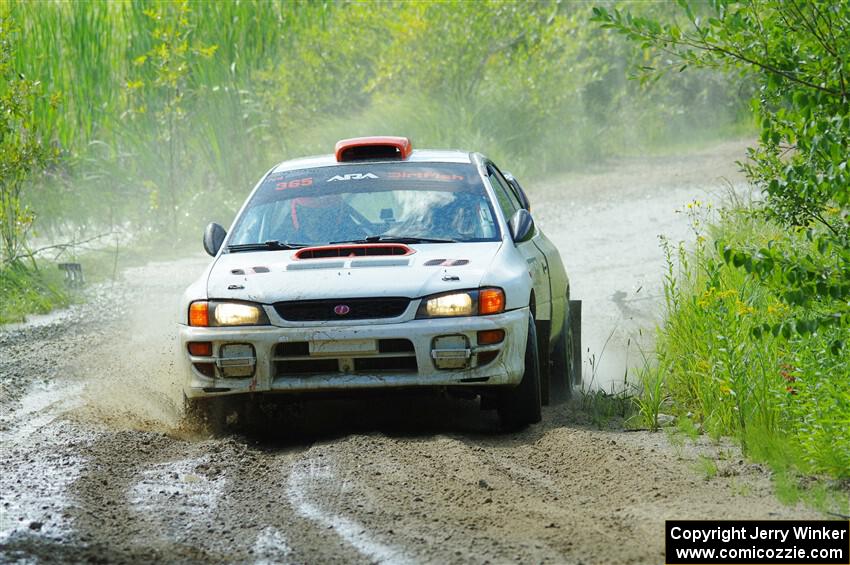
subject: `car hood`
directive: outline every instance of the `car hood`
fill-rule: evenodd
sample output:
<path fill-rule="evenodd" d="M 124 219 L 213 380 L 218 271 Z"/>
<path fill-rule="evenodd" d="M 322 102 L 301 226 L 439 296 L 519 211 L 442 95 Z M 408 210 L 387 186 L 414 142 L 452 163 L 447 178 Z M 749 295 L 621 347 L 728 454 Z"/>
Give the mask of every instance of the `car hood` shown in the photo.
<path fill-rule="evenodd" d="M 221 254 L 210 268 L 207 284 L 207 294 L 210 299 L 232 299 L 253 301 L 267 304 L 287 300 L 396 296 L 413 298 L 456 289 L 478 287 L 503 242 L 464 243 L 408 245 L 412 252 L 407 255 L 385 255 L 308 259 L 296 257 L 296 250 L 227 253 Z"/>

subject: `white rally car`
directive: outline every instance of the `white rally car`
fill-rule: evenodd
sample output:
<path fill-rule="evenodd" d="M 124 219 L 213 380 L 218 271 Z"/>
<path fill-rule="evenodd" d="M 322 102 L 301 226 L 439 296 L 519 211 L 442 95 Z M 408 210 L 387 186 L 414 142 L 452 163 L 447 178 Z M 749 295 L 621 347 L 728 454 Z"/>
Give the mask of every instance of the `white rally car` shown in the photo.
<path fill-rule="evenodd" d="M 184 389 L 188 409 L 202 409 L 211 397 L 393 387 L 434 387 L 480 395 L 483 407 L 495 407 L 504 426 L 511 428 L 537 422 L 551 394 L 567 395 L 580 380 L 580 302 L 570 302 L 568 278 L 557 250 L 533 222 L 527 198 L 518 182 L 482 154 L 457 151 L 414 150 L 406 137 L 369 137 L 339 141 L 334 154 L 286 161 L 276 166 L 260 180 L 238 214 L 229 234 L 218 223 L 207 226 L 203 246 L 215 259 L 183 296 L 179 322 L 179 353 L 186 379 Z"/>

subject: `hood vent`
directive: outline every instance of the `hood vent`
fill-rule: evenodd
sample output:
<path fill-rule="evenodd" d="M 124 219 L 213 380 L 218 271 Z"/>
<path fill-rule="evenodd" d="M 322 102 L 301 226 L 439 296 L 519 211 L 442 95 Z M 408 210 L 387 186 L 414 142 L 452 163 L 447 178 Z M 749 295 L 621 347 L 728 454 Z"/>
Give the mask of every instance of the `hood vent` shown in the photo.
<path fill-rule="evenodd" d="M 409 255 L 415 252 L 414 250 L 405 245 L 399 244 L 359 244 L 337 245 L 304 248 L 295 253 L 294 259 L 314 259 L 348 257 L 381 256 L 392 256 Z"/>
<path fill-rule="evenodd" d="M 345 266 L 345 261 L 321 261 L 323 262 L 311 263 L 291 263 L 286 267 L 287 271 L 313 270 L 328 269 L 339 269 Z"/>
<path fill-rule="evenodd" d="M 367 259 L 363 260 L 354 260 L 350 262 L 350 268 L 364 268 L 387 267 L 409 266 L 410 262 L 408 259 Z"/>

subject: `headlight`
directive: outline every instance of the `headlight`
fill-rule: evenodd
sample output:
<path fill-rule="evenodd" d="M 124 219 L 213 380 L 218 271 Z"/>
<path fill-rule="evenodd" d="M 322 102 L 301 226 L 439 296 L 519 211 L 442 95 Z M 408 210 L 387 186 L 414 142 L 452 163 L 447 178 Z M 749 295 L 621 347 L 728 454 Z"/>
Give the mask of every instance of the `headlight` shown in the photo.
<path fill-rule="evenodd" d="M 425 314 L 429 317 L 456 316 L 468 316 L 473 314 L 473 301 L 472 296 L 468 293 L 455 293 L 457 294 L 444 295 L 429 299 L 425 301 Z"/>
<path fill-rule="evenodd" d="M 505 308 L 505 298 L 503 289 L 493 288 L 486 288 L 482 289 L 444 294 L 424 298 L 417 313 L 417 318 L 444 317 L 471 316 L 478 315 L 497 314 L 503 312 Z"/>
<path fill-rule="evenodd" d="M 261 305 L 239 302 L 196 301 L 190 305 L 189 314 L 189 325 L 201 327 L 236 326 L 268 325 L 269 321 Z"/>

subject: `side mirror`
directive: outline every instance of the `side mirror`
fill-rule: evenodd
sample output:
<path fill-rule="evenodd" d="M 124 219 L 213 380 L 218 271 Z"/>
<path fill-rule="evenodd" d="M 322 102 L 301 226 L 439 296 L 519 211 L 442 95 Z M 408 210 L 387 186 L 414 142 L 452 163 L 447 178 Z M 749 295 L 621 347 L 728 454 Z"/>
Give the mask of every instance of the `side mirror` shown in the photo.
<path fill-rule="evenodd" d="M 216 223 L 210 223 L 205 229 L 203 237 L 203 245 L 206 252 L 215 258 L 226 236 L 226 231 L 222 226 Z"/>
<path fill-rule="evenodd" d="M 517 180 L 512 174 L 508 172 L 504 172 L 504 177 L 508 182 L 514 189 L 522 207 L 523 208 L 530 211 L 531 207 L 530 202 L 526 194 L 520 184 Z"/>
<path fill-rule="evenodd" d="M 519 243 L 527 241 L 534 235 L 535 228 L 534 221 L 529 211 L 525 209 L 519 209 L 509 221 L 509 228 L 514 242 Z"/>

